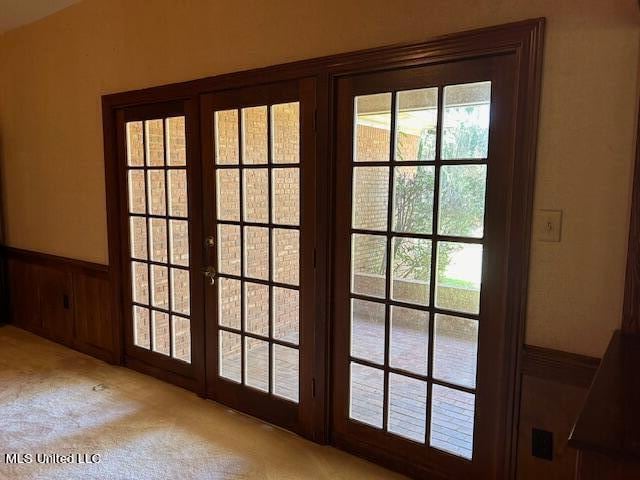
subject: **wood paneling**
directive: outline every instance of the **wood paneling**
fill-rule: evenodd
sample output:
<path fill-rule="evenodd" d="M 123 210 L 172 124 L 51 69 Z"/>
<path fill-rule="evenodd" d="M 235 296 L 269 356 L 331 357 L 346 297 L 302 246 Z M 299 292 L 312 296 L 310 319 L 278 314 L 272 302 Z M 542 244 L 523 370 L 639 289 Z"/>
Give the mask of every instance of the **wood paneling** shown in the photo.
<path fill-rule="evenodd" d="M 9 316 L 11 323 L 44 337 L 91 355 L 113 363 L 118 363 L 117 350 L 117 340 L 114 333 L 116 328 L 112 302 L 112 295 L 107 266 L 100 265 L 11 248 L 4 248 L 8 266 L 7 282 L 9 293 Z"/>
<path fill-rule="evenodd" d="M 71 290 L 71 278 L 69 273 L 63 270 L 43 264 L 27 262 L 20 258 L 8 257 L 8 277 L 10 301 L 10 321 L 18 326 L 66 345 L 71 345 L 73 322 L 73 316 L 70 308 L 65 308 L 65 298 L 70 298 Z M 45 316 L 42 312 L 47 312 Z"/>
<path fill-rule="evenodd" d="M 20 250 L 6 249 L 12 318 L 16 325 L 40 335 L 66 344 L 85 353 L 112 362 L 118 362 L 117 352 L 122 340 L 118 337 L 111 300 L 112 296 L 107 267 Z M 548 480 L 574 479 L 576 469 L 577 451 L 567 445 L 567 439 L 584 401 L 589 386 L 599 363 L 599 359 L 533 346 L 524 346 L 521 361 L 522 382 L 518 431 L 516 478 L 524 480 L 544 478 Z M 531 433 L 533 427 L 553 432 L 554 456 L 552 461 L 544 460 L 532 456 Z M 128 366 L 192 390 L 197 389 L 194 383 L 183 383 L 183 379 L 152 368 L 145 364 L 132 364 Z M 72 315 L 64 308 L 63 294 L 68 294 Z M 70 323 L 73 327 L 71 340 L 66 337 Z M 583 462 L 594 462 L 590 457 Z"/>
<path fill-rule="evenodd" d="M 51 266 L 36 265 L 37 272 L 36 277 L 36 283 L 38 294 L 38 306 L 40 319 L 47 336 L 53 340 L 63 344 L 71 346 L 73 341 L 73 312 L 71 308 L 72 292 L 72 275 L 69 271 Z"/>
<path fill-rule="evenodd" d="M 8 279 L 9 303 L 10 314 L 9 319 L 14 325 L 24 328 L 40 335 L 44 334 L 42 322 L 39 313 L 39 307 L 37 299 L 38 292 L 37 283 L 37 266 L 32 264 L 23 262 L 19 259 L 10 258 L 7 260 L 8 270 L 7 275 Z"/>
<path fill-rule="evenodd" d="M 571 430 L 581 408 L 600 359 L 533 346 L 524 346 L 521 364 L 522 378 L 519 417 L 516 478 L 523 480 L 543 478 L 547 480 L 574 479 L 577 454 L 567 443 Z M 534 457 L 532 453 L 532 428 L 550 431 L 553 435 L 553 457 L 551 461 Z"/>
<path fill-rule="evenodd" d="M 98 357 L 105 358 L 117 351 L 114 347 L 114 321 L 111 292 L 109 281 L 104 275 L 80 274 L 75 273 L 73 277 L 74 323 L 75 330 L 74 345 L 77 349 Z"/>

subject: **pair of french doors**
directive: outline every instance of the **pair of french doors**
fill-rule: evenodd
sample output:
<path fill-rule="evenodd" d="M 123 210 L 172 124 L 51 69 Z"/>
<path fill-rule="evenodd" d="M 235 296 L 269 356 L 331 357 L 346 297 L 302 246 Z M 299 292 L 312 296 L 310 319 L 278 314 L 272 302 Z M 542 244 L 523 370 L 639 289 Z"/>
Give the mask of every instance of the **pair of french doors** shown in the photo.
<path fill-rule="evenodd" d="M 311 437 L 313 387 L 315 196 L 315 80 L 304 79 L 201 95 L 198 125 L 193 101 L 130 108 L 119 112 L 122 146 L 122 182 L 127 207 L 122 219 L 125 242 L 125 313 L 126 363 L 198 391 L 222 403 Z M 197 158 L 194 129 L 200 129 L 202 161 Z"/>

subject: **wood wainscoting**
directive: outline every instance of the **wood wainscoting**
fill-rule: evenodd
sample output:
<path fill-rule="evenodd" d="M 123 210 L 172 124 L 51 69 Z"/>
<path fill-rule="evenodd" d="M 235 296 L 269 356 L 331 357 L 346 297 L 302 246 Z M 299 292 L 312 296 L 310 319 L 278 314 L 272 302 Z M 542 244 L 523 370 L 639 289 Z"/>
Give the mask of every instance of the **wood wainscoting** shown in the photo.
<path fill-rule="evenodd" d="M 108 266 L 75 260 L 13 248 L 5 247 L 4 252 L 6 258 L 9 307 L 9 319 L 12 324 L 56 342 L 111 363 L 119 363 L 120 341 L 117 337 L 117 317 L 114 313 L 111 285 Z"/>
<path fill-rule="evenodd" d="M 522 352 L 520 402 L 518 426 L 516 478 L 520 480 L 536 480 L 542 478 L 546 480 L 571 480 L 575 478 L 577 451 L 567 444 L 572 427 L 579 414 L 600 361 L 596 358 L 533 346 L 525 345 Z M 553 438 L 552 459 L 548 460 L 533 456 L 532 447 L 533 428 L 550 432 Z"/>

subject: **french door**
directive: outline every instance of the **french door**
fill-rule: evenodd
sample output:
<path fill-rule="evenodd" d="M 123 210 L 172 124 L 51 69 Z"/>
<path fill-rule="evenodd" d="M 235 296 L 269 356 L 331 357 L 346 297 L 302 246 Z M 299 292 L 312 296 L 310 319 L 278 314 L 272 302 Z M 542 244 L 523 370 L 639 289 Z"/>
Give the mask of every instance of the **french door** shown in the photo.
<path fill-rule="evenodd" d="M 504 302 L 508 220 L 507 190 L 512 169 L 514 75 L 508 56 L 480 59 L 346 77 L 338 80 L 336 132 L 337 146 L 333 382 L 333 433 L 336 443 L 372 457 L 415 466 L 414 471 L 430 470 L 450 477 L 471 478 L 494 478 L 503 449 L 499 440 L 504 430 L 504 397 L 501 388 L 508 363 L 504 351 L 507 326 Z"/>
<path fill-rule="evenodd" d="M 207 327 L 207 383 L 209 395 L 220 402 L 299 432 L 309 434 L 313 386 L 312 381 L 315 202 L 314 139 L 314 80 L 301 80 L 216 92 L 202 97 L 201 108 L 204 173 L 204 204 L 208 285 L 205 292 Z"/>
<path fill-rule="evenodd" d="M 119 140 L 121 206 L 122 238 L 124 289 L 125 363 L 192 389 L 201 390 L 204 384 L 202 380 L 204 366 L 202 334 L 202 285 L 197 265 L 201 262 L 199 249 L 193 246 L 192 239 L 200 235 L 198 218 L 199 188 L 194 179 L 198 174 L 198 164 L 192 153 L 193 135 L 193 102 L 174 101 L 119 110 L 117 117 Z"/>

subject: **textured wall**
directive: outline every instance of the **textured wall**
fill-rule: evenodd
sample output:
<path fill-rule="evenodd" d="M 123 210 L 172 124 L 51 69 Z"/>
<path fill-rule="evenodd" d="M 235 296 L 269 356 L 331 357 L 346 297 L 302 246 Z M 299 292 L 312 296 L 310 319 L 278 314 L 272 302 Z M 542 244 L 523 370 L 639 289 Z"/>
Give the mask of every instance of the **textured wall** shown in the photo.
<path fill-rule="evenodd" d="M 147 0 L 87 0 L 39 22 L 0 36 L 0 138 L 8 243 L 13 246 L 99 262 L 107 262 L 107 242 L 100 107 L 99 95 L 329 54 L 408 41 L 420 41 L 430 36 L 539 16 L 548 17 L 535 201 L 536 208 L 564 209 L 563 241 L 558 244 L 533 244 L 528 313 L 527 339 L 529 343 L 599 356 L 620 319 L 634 139 L 639 21 L 637 2 L 630 0 L 599 1 L 515 0 L 482 0 L 471 3 L 464 0 L 402 0 L 391 4 L 383 0 L 300 2 L 289 0 L 228 2 L 157 0 L 151 9 Z"/>

